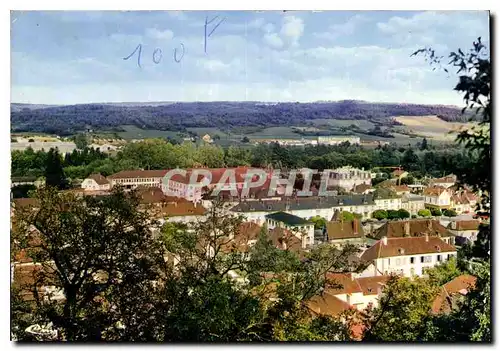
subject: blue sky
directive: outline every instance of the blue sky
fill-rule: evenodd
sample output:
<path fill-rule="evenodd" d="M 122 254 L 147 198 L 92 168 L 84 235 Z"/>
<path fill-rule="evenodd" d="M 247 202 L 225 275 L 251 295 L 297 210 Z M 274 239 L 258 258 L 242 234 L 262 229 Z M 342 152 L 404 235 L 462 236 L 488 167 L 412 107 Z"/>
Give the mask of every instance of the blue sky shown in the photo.
<path fill-rule="evenodd" d="M 11 62 L 12 102 L 47 104 L 70 104 L 96 102 L 185 101 L 212 101 L 221 100 L 244 101 L 307 101 L 357 99 L 371 101 L 462 105 L 461 97 L 453 91 L 456 76 L 432 70 L 422 57 L 410 57 L 411 53 L 420 47 L 431 46 L 444 56 L 458 48 L 468 49 L 479 35 L 488 45 L 489 19 L 487 12 L 469 11 L 424 12 L 366 11 L 282 12 L 270 11 L 188 12 L 166 11 L 115 12 L 97 11 L 84 12 L 14 11 L 11 15 Z M 225 19 L 207 39 L 207 51 L 204 50 L 206 17 L 210 20 L 218 16 L 207 28 L 208 34 L 220 20 Z M 137 66 L 139 49 L 129 60 L 123 60 L 141 46 L 141 67 Z"/>

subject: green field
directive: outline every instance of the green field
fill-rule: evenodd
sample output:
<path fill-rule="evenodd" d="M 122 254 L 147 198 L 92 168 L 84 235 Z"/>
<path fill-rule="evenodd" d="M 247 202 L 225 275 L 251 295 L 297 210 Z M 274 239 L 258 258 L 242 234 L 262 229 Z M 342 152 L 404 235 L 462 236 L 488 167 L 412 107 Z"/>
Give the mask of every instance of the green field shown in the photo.
<path fill-rule="evenodd" d="M 312 124 L 316 126 L 326 125 L 339 128 L 340 127 L 348 127 L 351 125 L 355 125 L 364 130 L 368 130 L 373 128 L 374 124 L 369 121 L 365 120 L 346 120 L 324 119 L 316 119 L 311 121 Z"/>
<path fill-rule="evenodd" d="M 173 137 L 177 137 L 177 132 L 170 131 L 150 130 L 146 129 L 142 129 L 132 125 L 125 125 L 120 127 L 126 131 L 116 133 L 122 138 L 126 140 L 136 139 L 159 138 Z"/>

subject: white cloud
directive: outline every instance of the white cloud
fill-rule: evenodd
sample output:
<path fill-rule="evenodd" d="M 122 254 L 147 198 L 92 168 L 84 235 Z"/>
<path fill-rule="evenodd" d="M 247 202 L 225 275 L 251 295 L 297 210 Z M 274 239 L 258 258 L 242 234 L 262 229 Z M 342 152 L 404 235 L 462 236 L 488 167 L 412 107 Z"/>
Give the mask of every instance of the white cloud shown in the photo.
<path fill-rule="evenodd" d="M 304 23 L 302 19 L 294 16 L 287 16 L 283 18 L 283 24 L 281 28 L 280 34 L 283 39 L 288 41 L 292 44 L 297 43 L 304 32 Z"/>
<path fill-rule="evenodd" d="M 284 44 L 283 41 L 277 33 L 266 33 L 263 38 L 264 42 L 270 47 L 276 49 L 280 49 L 282 48 Z"/>
<path fill-rule="evenodd" d="M 370 19 L 365 15 L 357 14 L 350 17 L 345 23 L 334 24 L 330 25 L 328 31 L 326 32 L 313 33 L 314 36 L 320 39 L 329 40 L 333 40 L 339 37 L 344 36 L 350 35 L 354 34 L 357 29 L 363 24 L 367 22 Z"/>
<path fill-rule="evenodd" d="M 147 29 L 146 30 L 146 36 L 152 38 L 156 40 L 170 40 L 174 37 L 174 33 L 170 30 L 159 30 L 155 28 L 149 28 Z"/>
<path fill-rule="evenodd" d="M 270 33 L 274 31 L 275 30 L 275 26 L 271 23 L 267 23 L 267 24 L 262 27 L 262 28 L 265 32 Z"/>

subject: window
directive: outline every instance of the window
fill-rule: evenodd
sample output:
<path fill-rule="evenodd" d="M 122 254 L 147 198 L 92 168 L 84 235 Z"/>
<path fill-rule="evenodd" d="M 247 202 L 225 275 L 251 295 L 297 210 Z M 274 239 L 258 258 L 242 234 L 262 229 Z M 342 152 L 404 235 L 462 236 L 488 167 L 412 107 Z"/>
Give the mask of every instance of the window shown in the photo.
<path fill-rule="evenodd" d="M 398 258 L 396 260 L 396 265 L 399 266 L 401 265 L 401 260 L 402 259 Z"/>
<path fill-rule="evenodd" d="M 428 263 L 432 262 L 432 257 L 430 256 L 421 256 L 421 263 Z"/>
<path fill-rule="evenodd" d="M 415 259 L 417 258 L 413 257 L 410 257 L 410 262 L 411 264 L 415 264 Z"/>
<path fill-rule="evenodd" d="M 437 262 L 441 262 L 442 258 L 442 256 L 441 255 L 437 255 Z"/>

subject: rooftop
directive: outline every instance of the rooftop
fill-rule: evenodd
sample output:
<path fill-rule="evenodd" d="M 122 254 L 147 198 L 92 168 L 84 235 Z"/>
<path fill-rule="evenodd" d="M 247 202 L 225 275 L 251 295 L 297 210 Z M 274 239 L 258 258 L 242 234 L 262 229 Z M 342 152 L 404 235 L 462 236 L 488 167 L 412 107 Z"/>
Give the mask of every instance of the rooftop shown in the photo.
<path fill-rule="evenodd" d="M 408 236 L 409 237 L 418 237 L 427 234 L 431 236 L 446 237 L 455 236 L 436 220 L 426 219 L 411 219 L 413 220 L 397 221 L 388 221 L 370 236 L 378 240 L 382 239 L 384 236 L 388 238 L 395 238 Z"/>
<path fill-rule="evenodd" d="M 371 194 L 366 195 L 344 195 L 328 197 L 308 197 L 286 198 L 279 200 L 256 201 L 242 202 L 231 208 L 231 211 L 236 212 L 272 212 L 316 209 L 324 209 L 333 207 L 369 205 L 375 205 Z"/>
<path fill-rule="evenodd" d="M 275 221 L 284 223 L 290 226 L 300 226 L 313 224 L 313 223 L 300 217 L 288 213 L 282 212 L 277 212 L 270 214 L 266 215 L 266 219 L 270 219 L 275 220 Z"/>
<path fill-rule="evenodd" d="M 361 260 L 368 262 L 381 258 L 425 254 L 445 252 L 456 252 L 456 248 L 437 237 L 405 237 L 403 238 L 387 238 L 387 245 L 384 245 L 383 240 L 379 240 L 371 247 L 364 252 L 361 257 Z"/>

